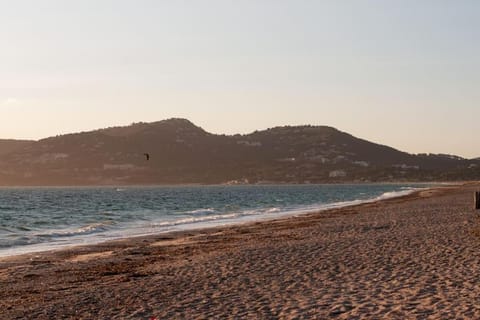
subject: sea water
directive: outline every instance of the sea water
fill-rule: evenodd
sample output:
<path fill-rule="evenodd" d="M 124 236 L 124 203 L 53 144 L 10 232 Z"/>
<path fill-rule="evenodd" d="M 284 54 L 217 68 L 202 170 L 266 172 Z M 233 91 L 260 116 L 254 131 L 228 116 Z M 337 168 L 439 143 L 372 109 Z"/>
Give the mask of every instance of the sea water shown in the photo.
<path fill-rule="evenodd" d="M 97 243 L 114 239 L 180 230 L 195 229 L 267 219 L 277 218 L 288 215 L 294 215 L 331 208 L 344 206 L 407 194 L 426 185 L 410 184 L 360 184 L 358 185 L 256 185 L 234 186 L 163 186 L 141 187 L 21 188 L 0 188 L 0 256 L 47 250 L 66 246 Z"/>

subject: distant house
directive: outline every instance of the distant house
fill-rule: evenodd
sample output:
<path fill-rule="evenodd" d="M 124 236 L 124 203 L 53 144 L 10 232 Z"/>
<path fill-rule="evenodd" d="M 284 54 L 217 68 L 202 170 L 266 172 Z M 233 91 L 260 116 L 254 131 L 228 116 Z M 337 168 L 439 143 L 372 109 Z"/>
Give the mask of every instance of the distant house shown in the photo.
<path fill-rule="evenodd" d="M 261 147 L 262 145 L 262 143 L 258 141 L 254 141 L 250 142 L 251 141 L 240 140 L 242 141 L 237 141 L 237 144 L 246 146 L 251 147 Z"/>
<path fill-rule="evenodd" d="M 130 170 L 135 168 L 135 165 L 131 164 L 104 164 L 103 167 L 104 170 Z"/>
<path fill-rule="evenodd" d="M 402 164 L 398 164 L 391 166 L 398 169 L 408 170 L 409 169 L 418 170 L 421 168 L 417 165 L 411 166 L 410 165 Z"/>
<path fill-rule="evenodd" d="M 337 178 L 346 177 L 347 175 L 347 173 L 343 170 L 334 170 L 329 173 L 329 177 L 332 178 Z"/>
<path fill-rule="evenodd" d="M 365 161 L 356 161 L 353 163 L 359 166 L 366 167 L 370 166 L 369 165 L 369 163 Z"/>

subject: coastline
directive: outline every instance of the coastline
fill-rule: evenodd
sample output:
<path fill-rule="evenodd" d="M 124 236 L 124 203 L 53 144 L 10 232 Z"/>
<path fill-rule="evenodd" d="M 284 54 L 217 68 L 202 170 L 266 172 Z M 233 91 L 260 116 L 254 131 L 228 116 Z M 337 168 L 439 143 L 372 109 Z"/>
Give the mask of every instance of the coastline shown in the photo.
<path fill-rule="evenodd" d="M 264 221 L 269 221 L 310 214 L 323 212 L 334 209 L 338 209 L 392 199 L 404 197 L 416 192 L 442 186 L 441 184 L 433 185 L 425 183 L 423 188 L 421 184 L 412 184 L 416 187 L 407 187 L 392 191 L 388 191 L 375 197 L 362 199 L 360 198 L 335 202 L 301 206 L 284 210 L 276 208 L 273 213 L 270 209 L 263 212 L 251 213 L 221 214 L 196 218 L 190 218 L 185 220 L 175 221 L 171 224 L 165 224 L 161 221 L 157 222 L 152 221 L 153 225 L 159 224 L 159 227 L 150 227 L 143 229 L 141 228 L 136 230 L 132 228 L 123 229 L 121 234 L 119 230 L 110 230 L 109 232 L 76 237 L 68 240 L 62 238 L 62 242 L 47 242 L 27 245 L 9 248 L 2 248 L 0 251 L 0 258 L 53 251 L 62 250 L 68 250 L 78 246 L 89 246 L 121 240 L 126 240 L 132 238 L 153 236 L 161 234 L 167 236 L 172 233 L 196 232 L 219 227 L 228 227 L 253 223 Z M 97 225 L 98 223 L 93 224 L 81 227 L 79 229 L 91 228 L 91 225 Z M 382 185 L 383 184 L 359 184 L 369 186 Z M 342 184 L 349 186 L 357 186 L 357 184 Z M 450 183 L 443 186 L 452 186 L 455 184 Z M 398 185 L 395 182 L 390 185 Z M 44 187 L 43 188 L 50 189 L 50 187 Z"/>
<path fill-rule="evenodd" d="M 88 246 L 81 246 L 55 251 L 0 258 L 0 282 L 3 289 L 0 305 L 8 318 L 47 319 L 52 317 L 77 319 L 104 318 L 121 319 L 176 318 L 184 316 L 243 316 L 288 318 L 298 316 L 336 317 L 340 319 L 370 317 L 409 317 L 432 318 L 450 310 L 454 315 L 479 316 L 480 312 L 471 299 L 471 304 L 461 299 L 456 302 L 447 297 L 443 298 L 437 293 L 455 293 L 463 278 L 453 279 L 457 287 L 445 282 L 445 265 L 437 265 L 441 249 L 452 254 L 460 254 L 460 260 L 467 268 L 478 262 L 475 253 L 480 247 L 480 242 L 471 232 L 478 222 L 471 208 L 471 192 L 478 184 L 443 187 L 417 191 L 405 196 L 284 218 L 237 225 L 124 239 Z M 415 292 L 419 293 L 414 305 L 407 301 Z M 417 282 L 404 283 L 407 272 Z M 480 287 L 468 287 L 472 294 L 480 294 Z M 437 288 L 420 294 L 425 286 Z M 466 268 L 458 273 L 468 277 Z M 432 259 L 420 261 L 425 254 Z M 436 269 L 434 278 L 430 268 Z"/>

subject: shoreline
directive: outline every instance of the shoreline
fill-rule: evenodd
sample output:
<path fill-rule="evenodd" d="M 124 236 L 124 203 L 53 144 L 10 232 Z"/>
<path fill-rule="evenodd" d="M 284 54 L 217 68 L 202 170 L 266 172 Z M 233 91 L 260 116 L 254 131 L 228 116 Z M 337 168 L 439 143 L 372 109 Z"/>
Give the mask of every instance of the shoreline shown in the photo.
<path fill-rule="evenodd" d="M 0 305 L 6 318 L 47 319 L 52 318 L 81 319 L 102 318 L 119 319 L 236 317 L 241 318 L 335 318 L 339 319 L 394 318 L 440 319 L 445 318 L 480 318 L 480 306 L 476 305 L 475 298 L 480 292 L 474 269 L 479 263 L 480 239 L 474 234 L 480 223 L 471 206 L 471 192 L 479 188 L 479 183 L 417 191 L 407 196 L 281 219 L 239 225 L 118 240 L 101 244 L 0 259 Z"/>
<path fill-rule="evenodd" d="M 386 181 L 384 182 L 380 181 L 362 182 L 358 181 L 336 182 L 312 183 L 303 183 L 283 182 L 238 184 L 218 183 L 207 184 L 203 183 L 189 183 L 167 184 L 106 184 L 92 185 L 88 184 L 82 185 L 0 185 L 0 189 L 5 188 L 5 189 L 12 188 L 98 188 L 113 188 L 136 187 L 140 188 L 159 187 L 197 187 L 220 186 L 274 186 L 278 185 L 283 186 L 310 185 L 391 185 L 416 184 L 420 185 L 424 184 L 433 185 L 461 185 L 471 183 L 476 183 L 476 181 L 465 181 L 460 181 Z"/>
<path fill-rule="evenodd" d="M 233 218 L 227 218 L 216 220 L 209 220 L 180 224 L 181 227 L 177 230 L 157 230 L 149 232 L 139 232 L 128 235 L 114 236 L 104 239 L 92 238 L 86 237 L 83 242 L 63 244 L 51 243 L 42 243 L 24 246 L 20 247 L 8 248 L 0 250 L 0 259 L 18 256 L 34 254 L 39 254 L 62 250 L 70 250 L 76 247 L 82 247 L 100 245 L 106 243 L 131 239 L 148 237 L 161 235 L 168 236 L 173 233 L 199 232 L 212 229 L 226 227 L 235 227 L 260 222 L 266 222 L 287 219 L 305 215 L 324 213 L 328 211 L 358 206 L 360 205 L 406 197 L 418 192 L 439 188 L 457 186 L 453 184 L 435 185 L 430 187 L 401 190 L 384 193 L 376 197 L 362 200 L 358 199 L 353 200 L 321 204 L 318 208 L 304 209 L 299 208 L 276 213 L 271 216 L 263 214 L 240 216 Z M 431 185 L 426 182 L 425 185 Z M 393 194 L 391 196 L 386 194 Z"/>
<path fill-rule="evenodd" d="M 29 259 L 31 260 L 43 256 L 52 256 L 61 255 L 66 252 L 90 252 L 95 255 L 104 251 L 103 248 L 115 247 L 118 245 L 122 247 L 129 243 L 136 244 L 140 242 L 149 242 L 154 239 L 166 240 L 167 246 L 173 238 L 176 241 L 183 242 L 183 238 L 188 238 L 206 234 L 221 232 L 230 229 L 245 228 L 254 227 L 260 225 L 277 224 L 288 223 L 292 220 L 315 217 L 319 219 L 328 218 L 338 215 L 344 215 L 357 209 L 361 210 L 369 207 L 373 205 L 399 201 L 402 202 L 434 196 L 439 193 L 447 192 L 451 189 L 453 189 L 477 183 L 473 182 L 468 184 L 441 186 L 411 190 L 407 194 L 381 199 L 378 197 L 361 201 L 361 202 L 343 206 L 292 213 L 285 213 L 281 216 L 272 217 L 258 216 L 259 219 L 254 219 L 242 222 L 234 221 L 224 224 L 205 227 L 194 227 L 190 229 L 184 229 L 121 237 L 98 242 L 73 244 L 69 244 L 49 249 L 43 249 L 6 255 L 0 255 L 0 264 L 5 261 L 13 261 Z M 356 200 L 349 202 L 356 202 Z"/>

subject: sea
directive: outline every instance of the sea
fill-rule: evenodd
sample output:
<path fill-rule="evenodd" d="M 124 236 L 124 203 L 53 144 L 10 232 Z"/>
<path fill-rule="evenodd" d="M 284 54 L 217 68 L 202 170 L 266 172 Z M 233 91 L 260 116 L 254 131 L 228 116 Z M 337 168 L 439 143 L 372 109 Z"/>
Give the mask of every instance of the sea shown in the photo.
<path fill-rule="evenodd" d="M 423 184 L 359 184 L 345 185 L 246 185 L 186 186 L 58 187 L 0 188 L 0 257 L 55 249 L 71 246 L 100 243 L 114 239 L 220 226 L 305 214 L 309 212 L 341 207 L 406 195 L 416 190 L 429 187 Z"/>

